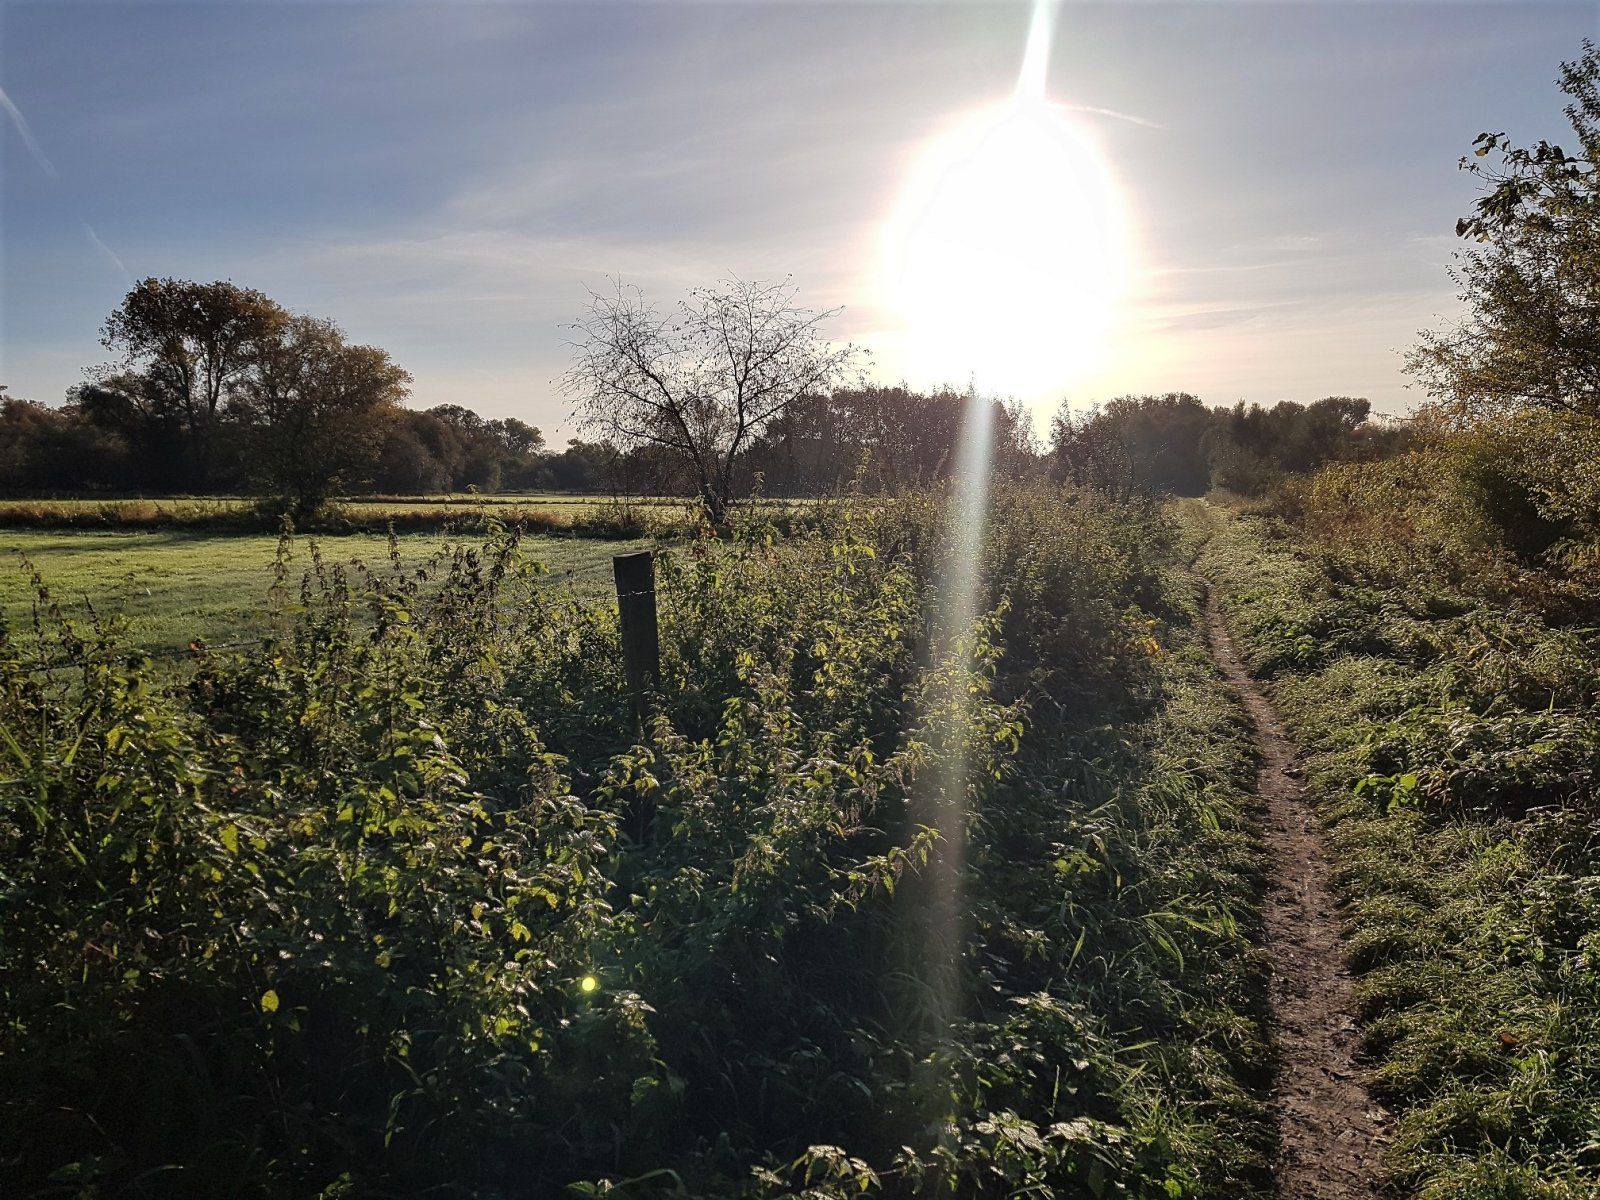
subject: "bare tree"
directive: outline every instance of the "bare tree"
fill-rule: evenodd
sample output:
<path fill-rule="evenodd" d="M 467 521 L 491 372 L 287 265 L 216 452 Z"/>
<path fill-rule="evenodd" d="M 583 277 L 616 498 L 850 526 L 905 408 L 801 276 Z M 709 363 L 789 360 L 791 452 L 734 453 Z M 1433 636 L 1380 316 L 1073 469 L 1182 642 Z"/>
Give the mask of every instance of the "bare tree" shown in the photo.
<path fill-rule="evenodd" d="M 855 371 L 861 352 L 852 345 L 836 346 L 821 335 L 821 326 L 838 311 L 799 308 L 792 284 L 731 281 L 692 291 L 669 316 L 660 314 L 637 289 L 618 286 L 613 295 L 594 295 L 586 315 L 573 325 L 573 361 L 563 380 L 564 391 L 576 398 L 580 418 L 625 446 L 658 445 L 683 460 L 713 523 L 722 524 L 733 501 L 736 459 L 756 435 L 800 397 L 832 389 Z"/>

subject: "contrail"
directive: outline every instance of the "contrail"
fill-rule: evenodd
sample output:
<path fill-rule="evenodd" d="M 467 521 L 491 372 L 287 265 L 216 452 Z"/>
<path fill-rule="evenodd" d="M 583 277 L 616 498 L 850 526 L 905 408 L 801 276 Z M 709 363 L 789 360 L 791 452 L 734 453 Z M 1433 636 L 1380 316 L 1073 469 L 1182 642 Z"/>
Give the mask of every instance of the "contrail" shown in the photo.
<path fill-rule="evenodd" d="M 44 172 L 52 179 L 58 178 L 58 173 L 53 165 L 45 155 L 34 137 L 30 127 L 24 116 L 2 88 L 0 88 L 0 108 L 4 109 L 28 151 Z"/>
<path fill-rule="evenodd" d="M 1135 124 L 1145 128 L 1161 131 L 1166 131 L 1168 127 L 1158 122 L 1109 108 L 1085 105 L 1066 105 L 1068 110 L 1113 118 Z"/>
<path fill-rule="evenodd" d="M 5 111 L 28 152 L 49 178 L 59 180 L 59 174 L 38 143 L 24 115 L 4 90 L 0 87 L 0 108 Z M 99 236 L 87 222 L 82 222 L 82 226 L 90 242 L 108 258 L 131 284 L 132 276 L 123 261 Z"/>
<path fill-rule="evenodd" d="M 92 244 L 105 254 L 112 261 L 128 282 L 132 284 L 132 275 L 118 255 L 101 239 L 93 228 L 85 221 L 83 227 Z"/>
<path fill-rule="evenodd" d="M 1026 46 L 1015 93 L 1019 99 L 1042 101 L 1046 98 L 1049 64 L 1054 37 L 1059 0 L 1034 0 Z M 1138 116 L 1107 108 L 1087 105 L 1066 105 L 1067 110 L 1109 117 L 1156 130 L 1164 130 L 1165 126 Z"/>

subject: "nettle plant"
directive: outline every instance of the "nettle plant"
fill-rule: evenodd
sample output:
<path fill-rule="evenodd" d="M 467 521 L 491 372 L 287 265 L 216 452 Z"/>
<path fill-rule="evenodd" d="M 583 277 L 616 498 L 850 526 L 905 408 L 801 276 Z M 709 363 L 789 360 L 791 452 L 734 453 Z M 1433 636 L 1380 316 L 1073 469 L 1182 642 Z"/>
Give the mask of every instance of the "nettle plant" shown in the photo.
<path fill-rule="evenodd" d="M 987 553 L 992 610 L 960 635 L 956 656 L 933 654 L 945 548 L 940 505 L 926 498 L 830 508 L 790 537 L 755 522 L 676 544 L 659 563 L 663 684 L 636 728 L 623 681 L 615 608 L 582 604 L 545 577 L 512 531 L 415 566 L 312 564 L 298 580 L 281 554 L 267 639 L 243 655 L 197 647 L 187 668 L 152 665 L 109 622 L 65 618 L 42 590 L 37 621 L 0 641 L 0 1152 L 24 1194 L 191 1195 L 770 1193 L 775 1186 L 960 1196 L 999 1186 L 1199 1196 L 1203 1174 L 1168 1127 L 1209 1097 L 1212 1075 L 1174 1079 L 1160 1056 L 1190 1037 L 1184 989 L 1203 987 L 1238 938 L 1172 915 L 1216 881 L 1194 854 L 1187 781 L 1159 803 L 1118 784 L 1146 762 L 1110 716 L 1139 721 L 1160 703 L 1159 648 L 1149 607 L 1162 598 L 1155 518 L 1085 500 L 1000 496 Z M 1115 1028 L 1154 1030 L 1125 1060 Z"/>

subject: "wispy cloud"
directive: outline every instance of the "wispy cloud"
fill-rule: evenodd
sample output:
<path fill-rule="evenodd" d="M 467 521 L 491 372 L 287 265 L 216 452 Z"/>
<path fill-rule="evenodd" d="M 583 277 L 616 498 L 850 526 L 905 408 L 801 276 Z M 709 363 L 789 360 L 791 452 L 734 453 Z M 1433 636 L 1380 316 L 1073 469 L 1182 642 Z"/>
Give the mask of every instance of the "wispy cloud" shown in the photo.
<path fill-rule="evenodd" d="M 1157 131 L 1166 131 L 1168 126 L 1146 118 L 1109 108 L 1075 104 L 1063 106 L 1069 111 L 1078 112 L 1107 117 Z"/>
<path fill-rule="evenodd" d="M 101 239 L 92 226 L 85 222 L 83 228 L 91 243 L 107 257 L 130 284 L 132 283 L 132 276 L 121 258 Z"/>
<path fill-rule="evenodd" d="M 52 179 L 59 178 L 57 170 L 44 153 L 34 136 L 26 118 L 4 90 L 0 87 L 0 108 L 4 109 L 17 133 L 31 156 L 42 170 Z"/>

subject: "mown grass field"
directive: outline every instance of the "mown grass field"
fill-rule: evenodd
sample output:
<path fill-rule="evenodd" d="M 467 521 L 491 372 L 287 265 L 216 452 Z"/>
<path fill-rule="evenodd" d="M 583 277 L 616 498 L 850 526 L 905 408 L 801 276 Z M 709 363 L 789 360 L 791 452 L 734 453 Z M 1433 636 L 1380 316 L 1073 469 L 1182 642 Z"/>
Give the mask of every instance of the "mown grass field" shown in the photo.
<path fill-rule="evenodd" d="M 489 522 L 525 526 L 531 531 L 605 537 L 691 525 L 700 510 L 696 501 L 683 497 L 613 496 L 561 493 L 516 493 L 494 494 L 455 493 L 407 496 L 367 496 L 339 499 L 318 517 L 314 527 L 321 532 L 384 532 L 389 526 L 402 531 L 483 531 Z M 0 528 L 103 529 L 173 528 L 209 529 L 221 532 L 274 532 L 278 522 L 256 497 L 162 497 L 154 498 L 0 498 Z M 814 500 L 758 499 L 743 501 L 742 508 L 778 517 L 815 510 Z"/>
<path fill-rule="evenodd" d="M 0 530 L 0 613 L 13 627 L 30 624 L 37 597 L 31 574 L 35 569 L 64 613 L 84 614 L 90 604 L 100 616 L 126 618 L 130 642 L 159 654 L 179 650 L 195 639 L 224 644 L 261 635 L 279 542 L 279 537 L 181 530 L 143 531 L 30 530 Z M 598 597 L 611 588 L 611 556 L 650 544 L 642 541 L 604 541 L 533 536 L 525 545 L 529 558 L 546 566 L 554 582 L 569 585 L 578 596 Z M 390 543 L 385 535 L 359 533 L 296 538 L 289 544 L 289 565 L 296 587 L 316 545 L 329 567 L 360 562 L 381 570 L 389 566 Z M 397 534 L 395 542 L 403 562 L 413 568 L 461 539 L 441 534 Z"/>

